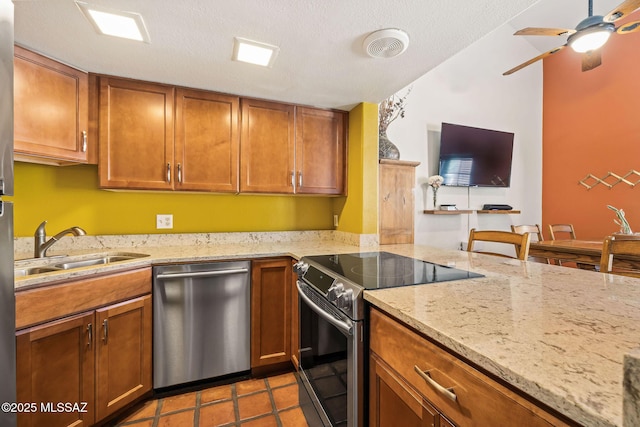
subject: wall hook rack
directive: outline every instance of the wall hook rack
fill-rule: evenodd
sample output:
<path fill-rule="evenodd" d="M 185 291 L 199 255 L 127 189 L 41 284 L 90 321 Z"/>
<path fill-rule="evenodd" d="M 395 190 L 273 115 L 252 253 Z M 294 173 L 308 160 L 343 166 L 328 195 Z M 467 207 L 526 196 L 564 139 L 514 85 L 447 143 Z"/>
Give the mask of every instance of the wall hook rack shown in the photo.
<path fill-rule="evenodd" d="M 627 173 L 625 175 L 621 176 L 612 172 L 608 172 L 604 177 L 598 177 L 590 173 L 578 182 L 589 190 L 600 184 L 601 184 L 610 189 L 618 184 L 623 183 L 628 185 L 633 188 L 640 183 L 640 172 L 632 169 Z M 637 179 L 633 182 L 627 179 L 627 178 Z"/>

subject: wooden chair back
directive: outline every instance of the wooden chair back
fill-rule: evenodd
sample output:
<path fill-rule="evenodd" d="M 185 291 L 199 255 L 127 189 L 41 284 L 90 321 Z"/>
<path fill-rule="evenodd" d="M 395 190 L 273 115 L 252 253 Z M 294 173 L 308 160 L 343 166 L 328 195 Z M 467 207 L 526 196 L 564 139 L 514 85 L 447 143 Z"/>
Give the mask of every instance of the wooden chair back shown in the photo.
<path fill-rule="evenodd" d="M 542 232 L 540 225 L 536 224 L 534 225 L 511 225 L 511 231 L 519 234 L 528 233 L 535 235 L 540 242 L 544 240 Z"/>
<path fill-rule="evenodd" d="M 600 264 L 600 271 L 604 273 L 608 273 L 624 275 L 636 277 L 640 277 L 640 263 L 631 259 L 625 259 L 625 256 L 632 257 L 640 259 L 640 236 L 634 235 L 613 235 L 607 237 L 604 242 Z M 614 267 L 614 258 L 618 259 Z"/>
<path fill-rule="evenodd" d="M 511 225 L 512 232 L 523 234 L 524 233 L 528 233 L 532 236 L 536 236 L 537 241 L 544 241 L 542 230 L 539 224 L 534 225 Z M 529 257 L 529 261 L 551 264 L 550 260 L 548 258 L 538 257 Z M 534 241 L 533 237 L 531 240 Z"/>
<path fill-rule="evenodd" d="M 570 239 L 576 239 L 576 235 L 572 224 L 549 224 L 549 231 L 551 240 L 556 240 L 556 233 L 567 233 Z"/>
<path fill-rule="evenodd" d="M 530 239 L 530 233 L 519 233 L 497 230 L 478 231 L 474 229 L 471 229 L 467 249 L 468 252 L 474 252 L 524 260 L 528 258 Z M 484 251 L 474 251 L 473 248 L 476 241 L 503 243 L 513 245 L 515 250 L 516 255 L 515 257 L 496 252 Z"/>

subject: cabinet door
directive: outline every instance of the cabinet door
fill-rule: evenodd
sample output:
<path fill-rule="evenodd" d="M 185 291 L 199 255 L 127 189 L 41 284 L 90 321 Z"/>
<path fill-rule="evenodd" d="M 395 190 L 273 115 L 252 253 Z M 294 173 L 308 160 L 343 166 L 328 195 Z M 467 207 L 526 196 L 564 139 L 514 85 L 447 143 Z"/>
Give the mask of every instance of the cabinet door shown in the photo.
<path fill-rule="evenodd" d="M 251 305 L 251 368 L 291 361 L 291 285 L 292 267 L 290 258 L 258 260 L 252 261 Z"/>
<path fill-rule="evenodd" d="M 151 295 L 141 297 L 95 311 L 96 313 L 96 419 L 100 420 L 143 395 L 152 388 L 152 314 Z"/>
<path fill-rule="evenodd" d="M 401 162 L 381 163 L 379 168 L 380 174 L 379 178 L 380 186 L 380 244 L 391 244 L 414 243 L 414 203 L 415 167 L 418 163 L 405 164 Z"/>
<path fill-rule="evenodd" d="M 22 48 L 16 46 L 14 57 L 14 150 L 16 154 L 16 160 L 25 160 L 51 164 L 86 163 L 88 144 L 87 138 L 88 124 L 88 74 Z"/>
<path fill-rule="evenodd" d="M 291 360 L 296 370 L 298 369 L 299 363 L 299 339 L 300 341 L 299 332 L 299 298 L 296 283 L 298 278 L 296 273 L 292 273 L 291 278 L 291 344 Z M 294 258 L 292 261 L 292 268 L 296 261 Z"/>
<path fill-rule="evenodd" d="M 162 85 L 107 77 L 100 77 L 99 140 L 99 164 L 100 186 L 104 188 L 153 189 L 173 189 L 173 173 L 174 137 L 173 120 L 174 88 Z"/>
<path fill-rule="evenodd" d="M 294 193 L 294 170 L 294 133 L 295 115 L 294 106 L 271 102 L 243 99 L 242 106 L 241 154 L 240 159 L 241 171 L 240 188 L 241 192 L 268 193 Z"/>
<path fill-rule="evenodd" d="M 345 194 L 345 171 L 346 143 L 345 113 L 301 107 L 297 107 L 296 112 L 296 193 L 307 194 Z"/>
<path fill-rule="evenodd" d="M 34 402 L 38 406 L 36 411 L 31 413 L 23 412 L 18 413 L 18 426 L 25 427 L 91 426 L 94 421 L 94 348 L 93 331 L 94 313 L 90 312 L 17 332 L 17 402 Z M 58 402 L 79 403 L 78 411 L 67 411 L 56 406 Z"/>
<path fill-rule="evenodd" d="M 439 413 L 425 401 L 376 356 L 372 355 L 370 359 L 370 427 L 377 427 L 400 426 L 407 427 L 435 427 Z"/>
<path fill-rule="evenodd" d="M 190 190 L 224 192 L 238 192 L 239 146 L 238 118 L 239 104 L 239 97 L 222 95 L 209 92 L 183 89 L 176 89 L 176 106 L 175 173 L 176 181 L 175 188 L 179 190 Z"/>

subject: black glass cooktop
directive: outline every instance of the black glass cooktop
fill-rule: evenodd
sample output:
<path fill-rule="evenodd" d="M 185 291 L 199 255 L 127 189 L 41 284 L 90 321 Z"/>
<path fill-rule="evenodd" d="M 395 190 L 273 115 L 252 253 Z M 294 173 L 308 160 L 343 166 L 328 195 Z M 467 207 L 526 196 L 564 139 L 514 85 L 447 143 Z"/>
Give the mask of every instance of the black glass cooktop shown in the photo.
<path fill-rule="evenodd" d="M 304 258 L 312 261 L 357 284 L 368 290 L 439 282 L 484 277 L 480 274 L 386 252 L 366 252 L 345 254 L 310 256 Z"/>

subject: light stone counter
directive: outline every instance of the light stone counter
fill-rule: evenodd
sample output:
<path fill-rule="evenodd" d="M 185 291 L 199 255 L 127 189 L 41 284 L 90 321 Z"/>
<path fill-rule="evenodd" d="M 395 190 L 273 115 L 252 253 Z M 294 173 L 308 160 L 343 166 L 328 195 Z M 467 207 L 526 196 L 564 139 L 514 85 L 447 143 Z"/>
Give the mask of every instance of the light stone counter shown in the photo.
<path fill-rule="evenodd" d="M 80 238 L 69 242 L 74 248 L 61 245 L 55 249 L 71 254 L 117 251 L 147 253 L 149 257 L 101 267 L 91 267 L 58 273 L 50 273 L 16 280 L 16 290 L 127 268 L 152 264 L 285 255 L 299 258 L 305 255 L 383 250 L 483 274 L 482 278 L 364 292 L 368 301 L 489 372 L 585 426 L 637 426 L 640 419 L 640 350 L 634 352 L 640 345 L 640 280 L 568 268 L 469 253 L 408 245 L 362 245 L 372 240 L 341 238 L 329 232 L 303 232 L 279 237 L 271 233 L 250 237 L 178 236 L 164 240 L 160 237 L 125 236 L 93 239 L 89 248 L 77 249 Z M 628 373 L 623 382 L 623 371 Z M 623 394 L 625 413 L 623 417 Z"/>
<path fill-rule="evenodd" d="M 366 292 L 365 299 L 453 351 L 577 422 L 589 426 L 638 426 L 640 401 L 640 352 L 636 349 L 640 347 L 640 280 L 576 269 L 461 252 L 409 246 L 385 246 L 384 250 L 484 274 L 484 278 L 388 289 Z M 623 393 L 625 397 L 625 413 L 623 418 Z M 623 369 L 625 354 L 627 368 Z"/>

